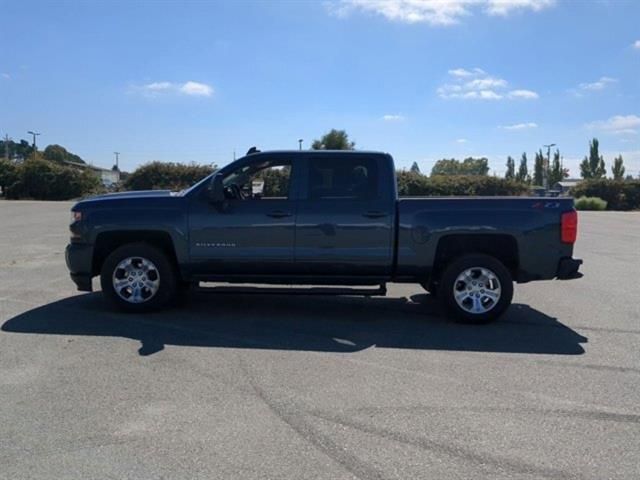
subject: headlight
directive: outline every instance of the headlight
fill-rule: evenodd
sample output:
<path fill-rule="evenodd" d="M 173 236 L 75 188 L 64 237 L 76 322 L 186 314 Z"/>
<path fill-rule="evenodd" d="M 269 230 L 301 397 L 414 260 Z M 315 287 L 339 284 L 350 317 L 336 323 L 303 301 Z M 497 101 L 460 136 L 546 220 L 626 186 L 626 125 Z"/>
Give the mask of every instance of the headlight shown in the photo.
<path fill-rule="evenodd" d="M 82 212 L 78 211 L 72 211 L 71 214 L 71 223 L 78 222 L 82 220 Z"/>

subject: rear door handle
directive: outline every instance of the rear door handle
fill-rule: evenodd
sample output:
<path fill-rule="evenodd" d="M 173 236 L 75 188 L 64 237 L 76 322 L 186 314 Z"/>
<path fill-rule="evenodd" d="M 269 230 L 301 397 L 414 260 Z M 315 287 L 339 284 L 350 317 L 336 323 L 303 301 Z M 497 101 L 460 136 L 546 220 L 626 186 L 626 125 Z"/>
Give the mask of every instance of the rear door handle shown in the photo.
<path fill-rule="evenodd" d="M 370 218 L 379 218 L 386 217 L 388 214 L 386 212 L 380 211 L 369 211 L 363 214 L 363 216 Z"/>
<path fill-rule="evenodd" d="M 281 218 L 293 216 L 290 212 L 280 211 L 282 210 L 277 210 L 266 214 L 268 216 L 274 218 Z"/>

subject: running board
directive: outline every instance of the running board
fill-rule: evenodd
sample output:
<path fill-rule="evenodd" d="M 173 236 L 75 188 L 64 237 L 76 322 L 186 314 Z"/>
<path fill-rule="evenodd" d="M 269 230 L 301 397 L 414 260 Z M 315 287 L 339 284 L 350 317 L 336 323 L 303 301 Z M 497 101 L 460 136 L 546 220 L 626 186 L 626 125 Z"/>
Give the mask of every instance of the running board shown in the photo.
<path fill-rule="evenodd" d="M 386 296 L 387 292 L 386 284 L 380 284 L 379 288 L 354 288 L 332 287 L 302 287 L 286 288 L 280 287 L 226 286 L 204 287 L 199 286 L 194 289 L 197 292 L 219 294 L 267 294 L 290 295 L 316 295 L 357 296 Z"/>

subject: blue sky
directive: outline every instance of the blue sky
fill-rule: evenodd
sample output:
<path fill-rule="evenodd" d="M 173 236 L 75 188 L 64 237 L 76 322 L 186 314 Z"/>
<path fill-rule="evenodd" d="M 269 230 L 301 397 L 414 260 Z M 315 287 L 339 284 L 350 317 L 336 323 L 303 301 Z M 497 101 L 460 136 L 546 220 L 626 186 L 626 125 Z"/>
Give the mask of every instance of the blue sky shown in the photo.
<path fill-rule="evenodd" d="M 598 136 L 608 168 L 614 155 L 622 153 L 629 173 L 640 174 L 640 1 L 486 0 L 359 0 L 276 2 L 124 2 L 12 1 L 3 2 L 0 35 L 0 135 L 27 139 L 26 130 L 40 130 L 39 146 L 58 142 L 96 165 L 112 166 L 114 150 L 121 152 L 121 167 L 128 170 L 152 160 L 226 164 L 254 144 L 263 149 L 296 148 L 301 137 L 305 147 L 330 128 L 346 129 L 359 148 L 392 152 L 400 167 L 409 167 L 414 160 L 427 172 L 438 158 L 486 155 L 494 172 L 503 173 L 507 154 L 518 158 L 524 150 L 531 157 L 544 144 L 557 142 L 573 177 L 578 175 L 578 161 L 587 153 L 589 138 Z"/>

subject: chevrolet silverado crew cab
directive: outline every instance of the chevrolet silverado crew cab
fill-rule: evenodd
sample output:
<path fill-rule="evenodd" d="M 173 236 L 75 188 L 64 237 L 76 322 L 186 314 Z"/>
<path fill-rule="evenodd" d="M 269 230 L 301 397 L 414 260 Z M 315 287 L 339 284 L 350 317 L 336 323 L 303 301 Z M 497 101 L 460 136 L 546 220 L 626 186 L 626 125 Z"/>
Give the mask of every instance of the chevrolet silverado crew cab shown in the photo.
<path fill-rule="evenodd" d="M 571 258 L 577 231 L 577 215 L 571 198 L 486 197 L 398 198 L 393 160 L 389 154 L 363 151 L 273 151 L 252 153 L 228 165 L 181 192 L 143 191 L 109 194 L 81 200 L 72 208 L 71 239 L 66 251 L 66 262 L 79 291 L 91 291 L 94 276 L 100 276 L 102 293 L 110 302 L 127 311 L 140 312 L 167 306 L 181 291 L 204 282 L 307 285 L 308 293 L 373 295 L 386 293 L 386 282 L 416 283 L 439 297 L 455 319 L 482 324 L 499 316 L 511 305 L 514 282 L 577 278 L 581 260 Z M 271 287 L 266 291 L 296 291 Z"/>

